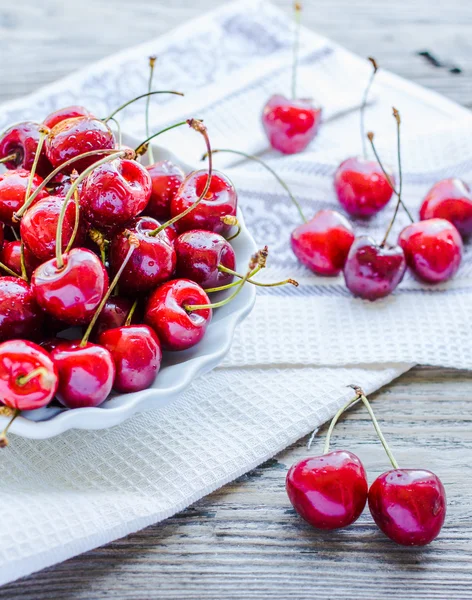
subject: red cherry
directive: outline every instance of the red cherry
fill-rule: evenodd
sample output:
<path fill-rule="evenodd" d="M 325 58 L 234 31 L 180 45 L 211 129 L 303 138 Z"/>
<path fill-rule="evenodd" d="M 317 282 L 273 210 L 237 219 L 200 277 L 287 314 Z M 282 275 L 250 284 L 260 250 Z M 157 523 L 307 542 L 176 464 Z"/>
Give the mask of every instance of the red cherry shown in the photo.
<path fill-rule="evenodd" d="M 185 350 L 197 344 L 203 337 L 212 317 L 212 309 L 208 308 L 189 312 L 184 307 L 188 305 L 201 305 L 210 303 L 208 296 L 200 286 L 191 280 L 179 279 L 165 283 L 154 291 L 149 298 L 145 311 L 145 322 L 155 330 L 164 349 L 171 350 Z"/>
<path fill-rule="evenodd" d="M 356 521 L 364 509 L 367 499 L 368 484 L 365 470 L 359 458 L 351 452 L 340 450 L 330 452 L 321 456 L 313 457 L 302 460 L 291 467 L 287 474 L 286 481 L 286 489 L 291 503 L 298 514 L 314 527 L 320 529 L 335 529 L 345 527 Z"/>
<path fill-rule="evenodd" d="M 71 342 L 65 342 L 52 351 L 51 356 L 59 375 L 59 383 L 57 395 L 60 402 L 68 408 L 95 407 L 103 403 L 111 391 L 115 374 L 115 368 L 113 360 L 108 350 L 95 344 L 87 343 L 84 347 L 80 347 L 80 340 Z"/>
<path fill-rule="evenodd" d="M 48 353 L 39 346 L 31 342 L 16 339 L 0 344 L 0 394 L 3 404 L 13 409 L 20 410 L 35 410 L 48 404 L 56 393 L 58 382 L 58 377 L 56 369 Z"/>
<path fill-rule="evenodd" d="M 372 301 L 386 296 L 393 292 L 403 278 L 406 268 L 405 256 L 401 247 L 397 246 L 379 245 L 369 236 L 360 236 L 354 240 L 348 255 L 344 268 L 344 276 L 347 288 L 356 296 Z"/>
<path fill-rule="evenodd" d="M 69 174 L 60 173 L 54 177 L 54 178 L 47 186 L 49 194 L 53 196 L 64 198 L 69 190 L 72 184 Z M 79 197 L 81 191 L 83 182 L 78 185 Z"/>
<path fill-rule="evenodd" d="M 52 259 L 39 266 L 33 273 L 31 284 L 35 298 L 40 307 L 58 319 L 72 325 L 86 323 L 90 321 L 102 298 L 108 286 L 108 278 L 106 270 L 98 257 L 91 251 L 81 248 L 76 248 L 63 255 L 64 268 L 58 268 L 56 258 Z"/>
<path fill-rule="evenodd" d="M 21 265 L 21 241 L 12 241 L 10 242 L 6 242 L 0 252 L 0 261 L 19 276 L 22 274 Z M 28 278 L 31 276 L 35 268 L 39 267 L 40 261 L 24 246 L 24 259 L 26 271 Z"/>
<path fill-rule="evenodd" d="M 146 167 L 152 182 L 152 190 L 150 199 L 146 209 L 146 214 L 158 220 L 168 220 L 170 217 L 170 205 L 185 177 L 184 172 L 170 161 L 164 160 Z"/>
<path fill-rule="evenodd" d="M 8 171 L 0 174 L 0 221 L 9 225 L 13 225 L 13 215 L 23 206 L 30 176 L 30 172 L 23 169 Z M 42 178 L 38 175 L 34 175 L 31 189 L 31 194 L 36 190 L 42 181 Z M 48 196 L 47 191 L 43 191 L 38 195 L 37 200 Z"/>
<path fill-rule="evenodd" d="M 403 248 L 408 266 L 419 279 L 429 283 L 440 283 L 448 280 L 457 272 L 462 259 L 463 245 L 461 237 L 454 225 L 445 219 L 433 218 L 408 225 L 399 235 L 399 245 Z"/>
<path fill-rule="evenodd" d="M 294 253 L 301 263 L 319 275 L 332 276 L 339 274 L 343 268 L 350 248 L 354 240 L 354 234 L 352 226 L 344 216 L 334 210 L 319 210 L 311 220 L 298 226 L 291 234 L 291 246 Z"/>
<path fill-rule="evenodd" d="M 89 220 L 94 226 L 106 228 L 123 225 L 143 211 L 148 203 L 151 193 L 152 182 L 147 170 L 135 161 L 118 158 L 112 162 L 103 164 L 95 169 L 87 178 L 82 188 L 80 199 Z"/>
<path fill-rule="evenodd" d="M 4 227 L 3 223 L 0 223 L 0 250 L 3 248 L 4 244 Z"/>
<path fill-rule="evenodd" d="M 231 181 L 221 172 L 213 171 L 209 188 L 205 196 L 196 208 L 176 223 L 177 229 L 181 232 L 193 229 L 202 229 L 226 235 L 231 231 L 232 226 L 224 224 L 220 218 L 226 215 L 236 215 L 237 209 L 237 193 Z M 171 216 L 174 217 L 180 214 L 190 207 L 199 197 L 204 190 L 208 179 L 208 173 L 204 170 L 189 173 L 171 202 Z"/>
<path fill-rule="evenodd" d="M 44 125 L 51 129 L 60 122 L 68 119 L 73 118 L 84 116 L 91 116 L 91 113 L 85 108 L 82 106 L 75 105 L 71 106 L 65 107 L 53 112 L 49 115 L 48 115 L 44 121 Z"/>
<path fill-rule="evenodd" d="M 169 279 L 174 273 L 176 262 L 176 256 L 174 248 L 165 229 L 155 236 L 148 235 L 159 227 L 159 223 L 150 217 L 140 217 L 129 224 L 127 230 L 114 237 L 111 244 L 109 257 L 112 270 L 115 274 L 119 270 L 129 250 L 128 236 L 130 232 L 136 236 L 139 242 L 139 246 L 133 253 L 120 278 L 119 285 L 120 289 L 125 292 L 139 292 L 151 290 L 161 283 Z"/>
<path fill-rule="evenodd" d="M 116 391 L 124 393 L 144 390 L 151 386 L 155 379 L 159 370 L 162 358 L 162 353 L 159 340 L 154 331 L 145 325 L 130 325 L 104 331 L 99 338 L 99 344 L 109 351 L 115 363 L 116 373 L 113 387 Z"/>
<path fill-rule="evenodd" d="M 315 137 L 321 122 L 322 109 L 314 107 L 311 101 L 305 99 L 291 100 L 281 95 L 273 95 L 263 109 L 262 123 L 271 147 L 285 154 L 291 154 L 302 152 Z"/>
<path fill-rule="evenodd" d="M 398 544 L 409 546 L 420 546 L 428 544 L 438 536 L 444 522 L 446 513 L 446 497 L 444 488 L 439 478 L 430 471 L 415 469 L 393 469 L 379 476 L 371 485 L 368 496 L 369 507 L 374 520 L 383 533 Z"/>
<path fill-rule="evenodd" d="M 233 276 L 217 269 L 221 265 L 234 271 L 236 265 L 236 259 L 234 251 L 229 242 L 220 235 L 209 231 L 199 230 L 191 230 L 180 235 L 174 243 L 177 259 L 176 273 L 179 278 L 185 278 L 194 281 L 204 288 L 212 288 L 221 286 L 232 282 Z"/>
<path fill-rule="evenodd" d="M 440 218 L 445 219 L 453 223 L 458 230 L 463 236 L 469 236 L 472 232 L 472 194 L 468 185 L 459 179 L 455 178 L 440 180 L 431 188 L 426 196 L 420 209 L 420 219 L 425 220 L 433 218 Z"/>
<path fill-rule="evenodd" d="M 388 179 L 377 162 L 357 157 L 353 157 L 342 162 L 336 171 L 334 178 L 334 186 L 339 202 L 350 215 L 364 218 L 371 217 L 381 210 L 391 199 L 393 191 Z M 393 186 L 395 181 L 393 175 L 389 173 Z"/>
<path fill-rule="evenodd" d="M 110 128 L 101 120 L 91 116 L 84 116 L 60 121 L 50 132 L 46 139 L 45 145 L 47 157 L 54 167 L 58 167 L 70 159 L 86 152 L 103 149 L 112 149 L 115 145 L 113 134 Z M 75 168 L 79 173 L 99 159 L 93 156 L 78 161 L 67 167 L 67 172 Z"/>
<path fill-rule="evenodd" d="M 63 204 L 63 199 L 58 197 L 48 197 L 38 202 L 28 209 L 22 218 L 20 225 L 21 237 L 27 249 L 40 261 L 46 261 L 54 257 L 56 248 L 56 234 L 59 217 Z M 76 216 L 76 203 L 71 199 L 67 205 L 62 230 L 62 250 L 64 251 L 72 237 L 74 231 Z M 79 220 L 79 228 L 73 246 L 81 245 L 85 238 L 85 229 Z"/>
<path fill-rule="evenodd" d="M 34 298 L 32 290 L 28 284 L 22 279 L 13 277 L 0 277 L 0 341 L 16 338 L 26 338 L 28 339 L 37 337 L 42 325 L 44 317 Z"/>
<path fill-rule="evenodd" d="M 92 334 L 93 339 L 97 340 L 101 334 L 105 331 L 123 326 L 133 306 L 133 302 L 131 299 L 121 296 L 111 296 L 106 302 L 101 312 L 93 329 Z"/>
<path fill-rule="evenodd" d="M 20 168 L 30 170 L 33 164 L 40 136 L 40 129 L 45 127 L 43 125 L 32 122 L 24 122 L 12 126 L 3 133 L 0 138 L 0 160 L 14 154 L 13 159 L 3 164 L 9 169 L 16 169 Z M 53 170 L 46 156 L 44 145 L 35 172 L 44 177 Z"/>

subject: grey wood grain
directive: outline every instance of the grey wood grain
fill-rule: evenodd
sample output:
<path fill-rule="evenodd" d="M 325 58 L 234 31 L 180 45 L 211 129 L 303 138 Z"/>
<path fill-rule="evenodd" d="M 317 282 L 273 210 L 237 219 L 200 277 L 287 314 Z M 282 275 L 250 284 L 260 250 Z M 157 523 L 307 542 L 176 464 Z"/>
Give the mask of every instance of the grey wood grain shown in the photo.
<path fill-rule="evenodd" d="M 296 516 L 283 489 L 287 467 L 306 454 L 305 439 L 249 474 L 167 521 L 0 589 L 0 600 L 86 600 L 108 598 L 120 600 L 173 599 L 239 599 L 260 598 L 385 599 L 394 593 L 407 600 L 446 598 L 461 600 L 472 598 L 472 451 L 471 374 L 443 369 L 416 368 L 374 396 L 376 412 L 401 465 L 430 468 L 444 480 L 448 495 L 448 518 L 440 538 L 426 549 L 400 548 L 383 537 L 374 526 L 367 511 L 351 529 L 330 534 L 317 533 Z M 222 3 L 217 0 L 174 0 L 170 2 L 151 0 L 81 0 L 79 4 L 60 1 L 0 0 L 0 101 L 18 96 L 117 50 L 151 38 L 200 13 Z M 428 0 L 323 0 L 305 2 L 304 22 L 362 55 L 375 55 L 383 66 L 472 107 L 472 3 L 461 0 L 432 3 Z M 352 450 L 363 459 L 371 479 L 389 466 L 364 410 L 357 406 L 341 422 L 334 436 L 334 445 Z M 435 68 L 415 53 L 424 49 L 462 68 L 462 74 L 453 74 L 446 68 Z M 321 451 L 321 440 L 316 439 L 313 452 Z M 276 0 L 279 5 L 289 7 L 289 0 Z"/>

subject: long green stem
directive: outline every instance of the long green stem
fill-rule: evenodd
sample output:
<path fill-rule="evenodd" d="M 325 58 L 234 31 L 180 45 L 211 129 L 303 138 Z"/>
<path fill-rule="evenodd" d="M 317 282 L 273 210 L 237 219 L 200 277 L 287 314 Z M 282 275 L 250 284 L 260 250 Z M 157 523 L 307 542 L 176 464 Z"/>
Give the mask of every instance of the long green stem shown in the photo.
<path fill-rule="evenodd" d="M 21 241 L 20 244 L 20 257 L 21 277 L 26 281 L 28 281 L 25 259 L 25 249 L 23 241 Z"/>
<path fill-rule="evenodd" d="M 297 84 L 297 76 L 298 66 L 299 52 L 299 48 L 301 17 L 301 9 L 302 11 L 301 3 L 295 1 L 294 6 L 295 29 L 294 36 L 293 51 L 292 74 L 292 99 L 296 100 Z"/>
<path fill-rule="evenodd" d="M 25 196 L 25 203 L 28 201 L 31 191 L 32 186 L 41 152 L 43 147 L 44 141 L 48 133 L 48 129 L 40 126 L 39 132 L 40 136 L 38 142 L 33 163 L 31 169 L 29 177 L 26 191 Z"/>
<path fill-rule="evenodd" d="M 121 149 L 122 143 L 122 135 L 121 126 L 118 120 L 113 117 L 110 120 L 114 122 L 116 126 L 117 130 L 118 138 L 118 148 Z"/>
<path fill-rule="evenodd" d="M 72 248 L 76 238 L 78 232 L 80 219 L 80 201 L 78 189 L 76 189 L 74 193 L 75 211 L 75 215 L 74 228 L 71 237 L 67 246 L 65 250 L 66 254 Z M 75 170 L 75 177 L 79 176 Z"/>
<path fill-rule="evenodd" d="M 250 275 L 246 282 L 259 287 L 276 287 L 288 284 L 298 287 L 299 283 L 295 280 L 290 278 L 282 281 L 270 283 L 266 283 L 258 282 L 251 278 L 260 271 L 262 267 L 258 266 Z M 239 285 L 240 281 L 232 281 L 234 282 L 225 285 L 213 288 L 205 288 L 205 291 L 208 293 L 223 291 L 227 289 L 230 289 Z M 244 277 L 244 276 L 237 272 L 227 268 L 222 265 L 219 265 L 218 270 L 225 272 L 241 279 Z"/>
<path fill-rule="evenodd" d="M 130 105 L 139 100 L 153 95 L 162 94 L 171 94 L 175 95 L 184 96 L 184 94 L 180 92 L 174 91 L 165 90 L 163 91 L 154 91 L 145 93 L 138 96 L 128 101 L 121 105 L 116 109 L 107 117 L 102 122 L 106 123 L 119 112 Z"/>
<path fill-rule="evenodd" d="M 149 59 L 149 66 L 150 68 L 148 86 L 148 92 L 151 92 L 152 88 L 154 69 L 156 61 L 156 57 L 152 55 Z M 149 114 L 150 110 L 150 95 L 146 99 L 145 121 L 146 131 L 146 137 L 150 136 Z M 152 146 L 149 149 L 149 156 L 150 164 L 154 164 L 154 160 Z"/>
<path fill-rule="evenodd" d="M 126 256 L 120 268 L 117 272 L 105 295 L 103 297 L 94 315 L 85 332 L 79 347 L 85 347 L 88 341 L 89 337 L 96 322 L 107 301 L 111 295 L 121 276 L 134 251 L 139 245 L 138 240 L 131 234 L 128 239 L 129 241 L 130 247 Z"/>
<path fill-rule="evenodd" d="M 114 155 L 118 154 L 121 150 L 113 149 L 104 149 L 102 150 L 96 150 L 87 152 L 74 157 L 65 162 L 52 171 L 41 183 L 22 206 L 17 213 L 14 214 L 14 221 L 18 222 L 26 211 L 51 180 L 52 180 L 65 168 L 84 158 L 90 157 L 103 154 L 108 155 L 112 154 Z"/>
<path fill-rule="evenodd" d="M 356 399 L 360 399 L 363 403 L 368 411 L 372 421 L 377 434 L 392 465 L 394 469 L 398 469 L 398 464 L 391 451 L 385 438 L 384 437 L 369 401 L 360 387 L 354 385 L 350 385 L 357 393 Z"/>
<path fill-rule="evenodd" d="M 206 127 L 201 120 L 194 119 L 189 119 L 187 122 L 190 127 L 203 135 L 207 149 L 209 159 L 208 164 L 208 171 L 206 183 L 204 188 L 198 199 L 185 210 L 157 228 L 148 234 L 150 236 L 155 236 L 165 229 L 186 216 L 196 208 L 205 197 L 209 189 L 211 184 L 213 168 L 212 151 Z"/>
<path fill-rule="evenodd" d="M 342 414 L 353 404 L 360 399 L 356 396 L 355 398 L 351 398 L 345 405 L 338 410 L 331 421 L 327 434 L 323 451 L 323 454 L 327 454 L 329 452 L 331 439 L 334 428 Z"/>
<path fill-rule="evenodd" d="M 365 132 L 365 111 L 367 104 L 370 91 L 376 74 L 378 70 L 378 66 L 376 60 L 370 56 L 368 59 L 371 63 L 373 67 L 368 83 L 365 89 L 363 98 L 360 110 L 360 124 L 361 136 L 363 151 L 363 155 L 366 160 L 367 157 L 366 137 Z"/>
<path fill-rule="evenodd" d="M 144 154 L 149 147 L 150 155 L 151 157 L 151 149 L 149 146 L 149 142 L 155 138 L 166 132 L 181 126 L 188 124 L 187 120 L 172 125 L 149 136 L 141 143 L 137 147 L 135 151 L 137 155 Z M 150 164 L 153 164 L 153 159 L 150 158 Z"/>
<path fill-rule="evenodd" d="M 132 320 L 133 317 L 137 307 L 138 301 L 139 300 L 135 300 L 127 316 L 126 320 L 124 324 L 125 326 L 129 326 L 131 324 Z"/>
<path fill-rule="evenodd" d="M 256 162 L 262 166 L 274 176 L 274 177 L 285 190 L 289 196 L 292 202 L 297 209 L 303 222 L 308 222 L 299 203 L 284 180 L 268 165 L 262 160 L 256 156 L 250 155 L 244 152 L 230 149 L 212 149 L 212 154 L 224 152 L 234 154 Z M 208 152 L 207 154 L 203 155 L 202 160 L 203 160 L 208 156 Z"/>
<path fill-rule="evenodd" d="M 72 184 L 67 193 L 64 200 L 59 217 L 56 232 L 56 265 L 58 269 L 62 269 L 64 265 L 62 257 L 62 233 L 63 223 L 68 204 L 75 191 L 83 180 L 94 170 L 98 167 L 119 157 L 127 157 L 131 151 L 127 150 L 122 150 L 110 156 L 106 156 L 98 161 L 97 161 L 84 170 Z"/>
<path fill-rule="evenodd" d="M 0 262 L 0 269 L 3 269 L 6 273 L 12 277 L 14 277 L 26 280 L 23 276 L 17 273 L 11 269 L 6 265 L 4 263 Z"/>

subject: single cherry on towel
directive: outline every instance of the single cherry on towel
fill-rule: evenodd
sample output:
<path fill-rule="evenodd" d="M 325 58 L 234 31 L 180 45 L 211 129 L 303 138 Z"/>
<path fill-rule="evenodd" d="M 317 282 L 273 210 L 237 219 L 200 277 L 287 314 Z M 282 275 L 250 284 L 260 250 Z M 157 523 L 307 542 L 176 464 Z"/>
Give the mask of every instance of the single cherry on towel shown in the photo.
<path fill-rule="evenodd" d="M 398 242 L 405 254 L 407 265 L 417 278 L 428 283 L 442 283 L 453 277 L 459 268 L 462 259 L 463 249 L 463 244 L 460 234 L 453 224 L 443 218 L 433 218 L 408 225 L 399 235 Z"/>
<path fill-rule="evenodd" d="M 14 125 L 7 129 L 0 137 L 0 162 L 4 164 L 9 170 L 16 169 L 22 169 L 31 170 L 34 162 L 36 153 L 41 137 L 41 132 L 45 129 L 44 125 L 33 122 L 23 122 Z M 43 177 L 52 171 L 52 166 L 46 155 L 45 146 L 42 146 L 36 169 L 36 173 Z"/>
<path fill-rule="evenodd" d="M 472 233 L 472 193 L 469 186 L 464 182 L 457 178 L 448 178 L 437 182 L 428 192 L 420 208 L 420 219 L 425 220 L 433 218 L 439 218 L 448 220 L 454 225 L 462 236 L 467 237 Z"/>
<path fill-rule="evenodd" d="M 291 246 L 294 253 L 300 262 L 318 275 L 327 276 L 334 276 L 339 274 L 342 270 L 355 237 L 352 226 L 344 216 L 333 210 L 319 210 L 312 219 L 296 227 L 291 234 Z"/>
<path fill-rule="evenodd" d="M 30 172 L 24 169 L 17 169 L 4 172 L 0 174 L 0 221 L 11 226 L 14 222 L 14 214 L 23 206 L 28 188 L 29 182 L 31 195 L 39 186 L 43 180 L 39 175 L 35 174 L 30 182 Z M 36 201 L 48 196 L 47 191 L 41 191 L 37 197 Z"/>
<path fill-rule="evenodd" d="M 273 95 L 264 106 L 262 114 L 262 123 L 271 147 L 285 154 L 292 154 L 302 152 L 316 136 L 321 122 L 322 109 L 314 106 L 313 102 L 309 99 L 297 99 L 297 76 L 301 7 L 301 3 L 295 1 L 294 5 L 295 17 L 295 34 L 292 73 L 292 100 L 280 94 Z"/>
<path fill-rule="evenodd" d="M 147 206 L 151 194 L 152 182 L 148 171 L 136 161 L 121 158 L 117 159 L 99 166 L 90 173 L 83 184 L 80 194 L 81 205 L 88 219 L 93 226 L 106 228 L 122 226 L 133 218 L 140 214 Z"/>

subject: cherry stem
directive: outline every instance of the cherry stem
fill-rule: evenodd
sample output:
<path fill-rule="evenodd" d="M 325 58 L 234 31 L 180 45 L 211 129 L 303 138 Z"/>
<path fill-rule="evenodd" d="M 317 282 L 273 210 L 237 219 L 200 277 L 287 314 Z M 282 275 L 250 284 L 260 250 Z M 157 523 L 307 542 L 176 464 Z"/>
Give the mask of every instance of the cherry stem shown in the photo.
<path fill-rule="evenodd" d="M 4 263 L 0 262 L 0 269 L 2 269 L 9 275 L 13 277 L 24 279 L 26 282 L 26 279 L 21 275 L 17 273 L 11 269 L 6 265 Z"/>
<path fill-rule="evenodd" d="M 85 347 L 94 326 L 100 314 L 118 282 L 135 249 L 139 246 L 139 242 L 136 236 L 130 233 L 128 236 L 130 247 L 122 264 L 116 274 L 106 293 L 103 297 L 94 315 L 85 332 L 80 345 L 81 348 Z"/>
<path fill-rule="evenodd" d="M 262 160 L 254 155 L 250 155 L 241 151 L 234 150 L 230 149 L 212 149 L 212 154 L 224 152 L 229 153 L 235 154 L 256 162 L 263 166 L 266 170 L 270 172 L 285 190 L 289 196 L 291 200 L 297 209 L 304 223 L 308 222 L 299 203 L 284 180 L 266 163 Z M 208 154 L 203 155 L 202 160 L 204 160 L 210 154 L 206 153 Z"/>
<path fill-rule="evenodd" d="M 146 138 L 143 142 L 139 144 L 135 151 L 138 156 L 145 153 L 148 149 L 150 154 L 150 164 L 153 164 L 153 159 L 151 159 L 151 149 L 149 145 L 149 142 L 160 135 L 166 132 L 181 126 L 188 124 L 187 120 L 172 125 L 167 127 L 166 128 L 155 133 Z"/>
<path fill-rule="evenodd" d="M 156 61 L 156 56 L 150 56 L 149 59 L 149 64 L 150 72 L 149 70 L 148 92 L 151 92 L 155 65 Z M 146 137 L 150 136 L 149 114 L 150 108 L 150 95 L 146 98 L 145 121 L 146 133 Z M 150 164 L 154 164 L 154 160 L 152 146 L 149 149 L 149 156 Z"/>
<path fill-rule="evenodd" d="M 362 401 L 368 411 L 377 434 L 392 465 L 394 469 L 398 469 L 399 466 L 391 451 L 385 438 L 381 430 L 370 403 L 364 393 L 362 389 L 358 386 L 354 385 L 350 385 L 348 386 L 354 389 L 356 393 L 356 397 L 353 401 L 358 399 Z"/>
<path fill-rule="evenodd" d="M 330 449 L 330 443 L 332 435 L 334 428 L 342 414 L 353 404 L 357 402 L 360 399 L 356 396 L 354 399 L 352 398 L 343 406 L 336 413 L 331 421 L 327 434 L 323 451 L 323 454 L 327 454 Z"/>
<path fill-rule="evenodd" d="M 166 90 L 162 91 L 153 91 L 142 94 L 126 102 L 113 111 L 109 116 L 104 119 L 102 119 L 105 124 L 119 112 L 130 105 L 139 100 L 143 98 L 146 98 L 153 95 L 162 94 L 171 94 L 175 95 L 184 96 L 184 94 L 180 92 Z"/>
<path fill-rule="evenodd" d="M 292 99 L 296 100 L 297 79 L 297 75 L 299 55 L 299 48 L 301 17 L 301 12 L 302 8 L 301 3 L 295 1 L 294 6 L 295 27 L 293 49 L 292 77 Z"/>
<path fill-rule="evenodd" d="M 254 269 L 247 280 L 247 282 L 256 286 L 261 287 L 276 287 L 288 284 L 298 287 L 299 283 L 295 280 L 290 278 L 282 281 L 271 283 L 265 283 L 254 281 L 252 278 L 263 268 L 259 266 L 255 269 Z M 213 288 L 208 288 L 204 290 L 208 293 L 222 291 L 237 286 L 240 282 L 236 281 L 219 287 Z M 227 268 L 222 265 L 219 265 L 218 268 L 219 271 L 227 273 L 239 278 L 242 279 L 244 276 L 237 272 Z"/>
<path fill-rule="evenodd" d="M 25 203 L 27 202 L 31 193 L 31 190 L 36 171 L 37 166 L 41 153 L 44 141 L 48 133 L 47 129 L 41 126 L 39 130 L 40 135 L 37 146 L 33 163 L 31 169 L 29 177 L 26 191 L 25 196 Z"/>
<path fill-rule="evenodd" d="M 237 229 L 235 233 L 226 239 L 230 241 L 238 237 L 241 231 L 241 226 L 236 216 L 230 215 L 225 215 L 220 218 L 223 223 L 232 227 L 237 227 Z"/>
<path fill-rule="evenodd" d="M 372 65 L 373 69 L 371 74 L 367 85 L 365 89 L 360 110 L 360 124 L 361 136 L 363 152 L 364 159 L 367 159 L 366 134 L 365 136 L 365 111 L 367 104 L 370 91 L 378 69 L 377 61 L 373 57 L 368 57 L 368 59 Z"/>
<path fill-rule="evenodd" d="M 130 325 L 134 314 L 137 307 L 138 301 L 139 300 L 135 300 L 127 316 L 126 320 L 124 324 L 125 326 L 129 326 Z"/>
<path fill-rule="evenodd" d="M 75 241 L 78 231 L 79 227 L 80 211 L 80 200 L 79 196 L 78 189 L 75 189 L 74 193 L 75 211 L 75 217 L 74 228 L 71 237 L 67 246 L 65 250 L 66 253 L 70 251 Z M 77 171 L 74 171 L 71 178 L 72 184 L 78 176 Z"/>
<path fill-rule="evenodd" d="M 62 230 L 67 206 L 73 194 L 83 180 L 94 170 L 98 167 L 119 157 L 129 157 L 131 152 L 134 156 L 134 152 L 129 150 L 123 150 L 111 155 L 109 155 L 97 161 L 83 171 L 72 184 L 67 193 L 64 200 L 59 217 L 56 232 L 56 265 L 58 269 L 62 269 L 64 265 L 62 255 Z"/>
<path fill-rule="evenodd" d="M 16 160 L 18 157 L 18 153 L 15 152 L 0 159 L 0 164 L 1 164 Z"/>
<path fill-rule="evenodd" d="M 400 132 L 401 120 L 400 115 L 397 109 L 393 107 L 393 115 L 396 121 L 397 125 L 397 155 L 399 178 L 398 191 L 397 196 L 398 200 L 391 220 L 381 244 L 382 248 L 386 243 L 391 230 L 394 224 L 399 210 L 400 204 L 403 204 L 402 200 L 403 178 L 402 170 L 401 149 L 401 139 Z M 411 217 L 407 211 L 408 215 Z"/>
<path fill-rule="evenodd" d="M 13 226 L 10 226 L 10 228 L 16 241 L 19 241 L 19 237 L 17 232 Z"/>
<path fill-rule="evenodd" d="M 44 367 L 38 367 L 34 369 L 27 374 L 23 376 L 18 377 L 16 380 L 17 385 L 24 386 L 30 382 L 30 381 L 39 376 L 44 380 L 47 385 L 51 384 L 51 382 L 54 382 L 54 378 L 48 370 Z"/>
<path fill-rule="evenodd" d="M 206 127 L 201 120 L 195 119 L 189 119 L 187 122 L 190 127 L 203 135 L 207 148 L 207 153 L 209 158 L 208 165 L 208 173 L 205 187 L 197 200 L 185 210 L 157 228 L 149 233 L 148 235 L 153 237 L 157 235 L 162 231 L 186 216 L 196 208 L 205 197 L 209 189 L 211 184 L 213 168 L 212 151 Z"/>
<path fill-rule="evenodd" d="M 106 262 L 106 249 L 110 242 L 105 238 L 104 234 L 95 228 L 91 228 L 88 233 L 89 237 L 99 248 L 102 262 L 104 265 Z"/>
<path fill-rule="evenodd" d="M 238 284 L 237 288 L 231 295 L 224 299 L 218 302 L 214 303 L 198 305 L 184 305 L 185 310 L 189 312 L 198 310 L 213 309 L 221 307 L 230 302 L 238 295 L 256 267 L 260 261 L 260 257 L 261 251 L 259 251 L 251 257 L 248 268 L 247 272 Z M 267 253 L 267 246 L 262 251 L 263 253 Z"/>
<path fill-rule="evenodd" d="M 24 245 L 23 241 L 21 241 L 20 244 L 20 260 L 21 272 L 21 276 L 25 281 L 29 281 L 27 276 L 25 260 Z"/>
<path fill-rule="evenodd" d="M 389 174 L 386 171 L 379 156 L 373 141 L 374 140 L 374 136 L 373 132 L 368 132 L 367 137 L 370 143 L 374 154 L 376 159 L 392 190 L 398 199 L 398 193 Z M 400 204 L 413 224 L 414 220 L 410 212 L 406 206 L 400 198 Z"/>
<path fill-rule="evenodd" d="M 122 135 L 121 126 L 118 120 L 113 117 L 110 120 L 114 122 L 116 126 L 117 130 L 118 140 L 118 145 L 120 149 L 122 145 Z"/>
<path fill-rule="evenodd" d="M 7 432 L 14 421 L 19 415 L 20 414 L 20 410 L 19 409 L 15 409 L 12 417 L 4 429 L 0 434 L 0 448 L 4 448 L 4 447 L 8 446 Z"/>
<path fill-rule="evenodd" d="M 33 193 L 14 216 L 13 221 L 18 222 L 35 199 L 53 178 L 61 172 L 64 168 L 69 166 L 79 160 L 85 158 L 102 154 L 108 155 L 112 154 L 115 155 L 122 151 L 115 149 L 104 149 L 102 150 L 96 150 L 87 152 L 74 157 L 65 162 L 52 171 L 41 183 L 35 190 Z"/>

